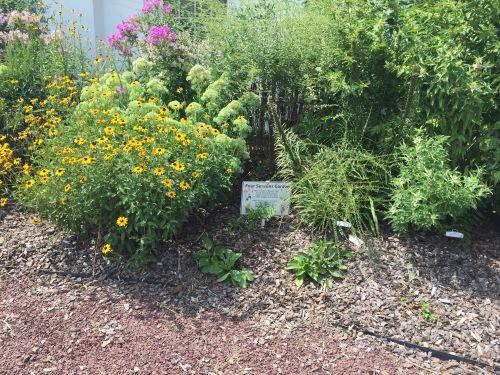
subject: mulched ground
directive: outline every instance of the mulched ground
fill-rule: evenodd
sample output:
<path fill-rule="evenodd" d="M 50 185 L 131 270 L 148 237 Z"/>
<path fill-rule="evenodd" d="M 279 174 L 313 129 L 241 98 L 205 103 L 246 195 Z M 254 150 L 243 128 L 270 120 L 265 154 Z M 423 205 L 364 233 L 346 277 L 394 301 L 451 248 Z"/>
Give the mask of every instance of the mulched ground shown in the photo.
<path fill-rule="evenodd" d="M 488 373 L 494 369 L 431 358 L 427 354 L 365 335 L 364 330 L 472 358 L 493 366 L 500 356 L 497 334 L 500 308 L 498 303 L 500 234 L 493 224 L 479 229 L 470 248 L 460 248 L 454 240 L 436 236 L 397 237 L 389 234 L 368 241 L 365 249 L 354 249 L 356 256 L 343 280 L 337 281 L 332 290 L 322 290 L 310 283 L 298 289 L 284 266 L 295 253 L 309 245 L 312 235 L 293 220 L 267 223 L 266 228 L 229 232 L 227 222 L 238 215 L 235 206 L 196 214 L 177 238 L 163 245 L 157 262 L 147 270 L 131 270 L 99 257 L 95 281 L 87 276 L 92 273 L 92 247 L 56 229 L 50 223 L 32 224 L 29 216 L 12 206 L 0 222 L 0 373 L 104 373 L 231 374 L 450 373 Z M 243 253 L 242 264 L 257 274 L 257 279 L 245 290 L 218 283 L 198 271 L 191 255 L 200 248 L 199 240 L 205 231 L 216 242 Z M 421 316 L 421 307 L 427 301 L 437 321 L 432 323 Z M 68 272 L 72 275 L 44 274 L 45 270 Z"/>

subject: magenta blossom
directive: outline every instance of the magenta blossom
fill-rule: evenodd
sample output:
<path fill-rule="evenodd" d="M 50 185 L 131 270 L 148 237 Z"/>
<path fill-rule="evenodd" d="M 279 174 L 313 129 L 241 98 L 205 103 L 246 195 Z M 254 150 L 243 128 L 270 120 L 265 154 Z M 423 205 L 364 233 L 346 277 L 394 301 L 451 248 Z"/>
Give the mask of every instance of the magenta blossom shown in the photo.
<path fill-rule="evenodd" d="M 144 6 L 142 9 L 142 13 L 146 13 L 144 14 L 151 12 L 152 10 L 160 5 L 160 0 L 145 0 L 144 2 Z"/>
<path fill-rule="evenodd" d="M 166 43 L 170 44 L 172 46 L 174 45 L 174 41 L 177 37 L 176 33 L 171 33 L 171 29 L 166 25 L 159 27 L 154 26 L 150 28 L 149 33 L 147 40 L 150 44 L 157 46 Z"/>

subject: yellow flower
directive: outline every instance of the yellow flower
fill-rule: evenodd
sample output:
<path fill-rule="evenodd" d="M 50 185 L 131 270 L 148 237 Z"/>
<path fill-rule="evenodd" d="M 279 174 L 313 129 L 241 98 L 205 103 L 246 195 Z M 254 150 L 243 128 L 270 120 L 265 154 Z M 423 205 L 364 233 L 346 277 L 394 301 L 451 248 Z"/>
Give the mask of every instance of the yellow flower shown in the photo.
<path fill-rule="evenodd" d="M 153 148 L 152 153 L 153 151 L 153 155 L 161 155 L 165 152 L 165 148 Z"/>
<path fill-rule="evenodd" d="M 185 139 L 185 135 L 181 133 L 177 133 L 174 137 L 175 140 L 180 142 L 184 140 Z"/>
<path fill-rule="evenodd" d="M 176 194 L 175 191 L 170 191 L 166 193 L 167 197 L 171 199 L 175 198 Z"/>
<path fill-rule="evenodd" d="M 31 223 L 35 224 L 39 224 L 41 223 L 41 219 L 39 217 L 35 217 L 31 219 Z"/>
<path fill-rule="evenodd" d="M 123 216 L 119 217 L 118 218 L 116 221 L 116 223 L 119 227 L 123 227 L 127 226 L 128 222 L 128 218 Z"/>
<path fill-rule="evenodd" d="M 84 184 L 85 183 L 88 181 L 88 177 L 84 176 L 82 176 L 80 180 L 80 183 Z"/>
<path fill-rule="evenodd" d="M 143 173 L 145 169 L 146 169 L 144 165 L 140 165 L 138 166 L 137 166 L 132 169 L 133 173 L 138 174 Z"/>
<path fill-rule="evenodd" d="M 237 117 L 237 120 L 240 121 L 246 120 L 244 119 L 246 118 L 242 115 L 241 115 Z"/>
<path fill-rule="evenodd" d="M 99 143 L 105 143 L 109 140 L 108 139 L 106 136 L 102 136 L 98 138 L 97 141 Z"/>
<path fill-rule="evenodd" d="M 60 203 L 61 205 L 65 205 L 66 203 L 66 198 L 62 198 L 61 200 L 60 198 Z"/>
<path fill-rule="evenodd" d="M 51 172 L 47 169 L 41 169 L 38 174 L 43 177 L 46 176 L 48 176 L 50 173 Z"/>
<path fill-rule="evenodd" d="M 165 168 L 161 167 L 158 167 L 154 169 L 154 174 L 158 176 L 160 176 L 164 174 L 165 172 Z"/>
<path fill-rule="evenodd" d="M 13 79 L 9 81 L 11 82 L 10 83 L 14 85 L 17 85 L 19 82 L 19 80 Z"/>
<path fill-rule="evenodd" d="M 7 202 L 8 202 L 8 198 L 1 198 L 0 201 L 0 207 L 2 207 L 6 206 Z"/>
<path fill-rule="evenodd" d="M 104 133 L 107 135 L 111 135 L 115 132 L 115 128 L 110 126 L 104 128 Z"/>
<path fill-rule="evenodd" d="M 208 157 L 208 153 L 204 152 L 206 153 L 201 153 L 196 155 L 196 158 L 200 159 L 204 159 Z"/>
<path fill-rule="evenodd" d="M 172 163 L 171 166 L 174 170 L 179 171 L 183 171 L 185 168 L 184 164 L 181 163 L 177 161 L 176 161 Z"/>
<path fill-rule="evenodd" d="M 188 118 L 181 118 L 180 121 L 182 123 L 187 123 L 189 121 Z"/>
<path fill-rule="evenodd" d="M 65 169 L 63 168 L 58 168 L 55 173 L 56 176 L 61 176 L 65 173 Z"/>
<path fill-rule="evenodd" d="M 182 190 L 186 190 L 190 188 L 190 187 L 189 183 L 182 181 L 179 185 Z"/>
<path fill-rule="evenodd" d="M 168 188 L 172 187 L 172 180 L 170 179 L 166 178 L 162 180 L 162 183 L 164 187 Z"/>
<path fill-rule="evenodd" d="M 80 138 L 76 138 L 74 141 L 75 144 L 79 146 L 83 145 L 84 143 L 85 145 L 86 140 L 84 138 L 78 137 Z"/>
<path fill-rule="evenodd" d="M 30 173 L 32 168 L 33 168 L 32 166 L 28 164 L 24 164 L 23 167 L 23 172 L 24 174 L 28 174 Z"/>
<path fill-rule="evenodd" d="M 192 177 L 196 179 L 197 177 L 198 179 L 201 175 L 201 173 L 196 171 L 192 173 Z"/>
<path fill-rule="evenodd" d="M 35 180 L 33 179 L 29 179 L 31 180 L 26 181 L 25 186 L 26 188 L 30 188 L 35 185 Z"/>
<path fill-rule="evenodd" d="M 182 87 L 178 87 L 176 90 L 176 94 L 177 93 L 179 94 L 183 92 L 183 88 Z"/>
<path fill-rule="evenodd" d="M 232 172 L 233 172 L 231 168 L 227 168 L 226 171 L 228 174 L 232 174 Z"/>
<path fill-rule="evenodd" d="M 220 133 L 221 132 L 217 129 L 212 129 L 212 131 L 211 131 L 213 135 L 219 135 Z"/>
<path fill-rule="evenodd" d="M 67 192 L 71 190 L 71 184 L 68 184 L 64 186 L 64 191 Z"/>
<path fill-rule="evenodd" d="M 111 252 L 111 245 L 109 244 L 105 244 L 102 248 L 101 250 L 102 254 L 106 255 L 107 254 L 110 252 Z"/>

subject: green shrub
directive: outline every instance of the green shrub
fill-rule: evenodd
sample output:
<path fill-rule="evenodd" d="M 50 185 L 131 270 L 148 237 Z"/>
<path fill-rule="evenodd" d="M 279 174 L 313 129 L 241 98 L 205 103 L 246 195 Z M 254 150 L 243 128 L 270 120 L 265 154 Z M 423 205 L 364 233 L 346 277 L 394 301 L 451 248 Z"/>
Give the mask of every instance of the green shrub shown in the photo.
<path fill-rule="evenodd" d="M 351 225 L 354 232 L 360 234 L 367 230 L 378 231 L 378 224 L 376 210 L 382 203 L 388 173 L 385 164 L 385 160 L 366 151 L 357 148 L 345 141 L 335 147 L 323 147 L 316 145 L 310 145 L 305 142 L 297 142 L 293 133 L 288 132 L 287 138 L 296 142 L 288 142 L 294 146 L 293 152 L 300 152 L 300 164 L 302 169 L 300 173 L 294 172 L 290 156 L 282 145 L 282 141 L 278 141 L 277 154 L 279 173 L 286 178 L 294 180 L 292 200 L 299 216 L 303 222 L 322 233 L 336 236 L 339 232 L 336 221 L 348 221 Z M 318 152 L 308 155 L 315 148 L 319 148 Z"/>
<path fill-rule="evenodd" d="M 394 230 L 398 232 L 405 232 L 409 227 L 420 230 L 441 230 L 445 224 L 456 224 L 458 220 L 463 219 L 467 213 L 476 208 L 479 200 L 490 194 L 490 190 L 482 181 L 482 171 L 478 170 L 465 175 L 455 170 L 450 169 L 448 165 L 449 161 L 446 149 L 446 144 L 448 137 L 442 136 L 428 137 L 421 134 L 415 137 L 411 146 L 405 145 L 400 146 L 399 173 L 393 181 L 393 188 L 390 194 L 391 202 L 387 216 Z"/>
<path fill-rule="evenodd" d="M 18 196 L 21 203 L 39 212 L 41 216 L 71 230 L 94 235 L 106 246 L 102 250 L 131 255 L 145 253 L 154 248 L 159 239 L 169 238 L 176 233 L 194 207 L 216 203 L 230 188 L 237 173 L 241 171 L 241 160 L 247 157 L 244 139 L 230 137 L 209 125 L 187 117 L 183 105 L 177 101 L 166 102 L 154 95 L 161 91 L 161 83 L 149 84 L 158 77 L 138 76 L 131 72 L 114 72 L 93 80 L 93 84 L 83 88 L 80 102 L 72 115 L 54 128 L 38 147 L 33 160 L 36 168 L 19 182 Z"/>

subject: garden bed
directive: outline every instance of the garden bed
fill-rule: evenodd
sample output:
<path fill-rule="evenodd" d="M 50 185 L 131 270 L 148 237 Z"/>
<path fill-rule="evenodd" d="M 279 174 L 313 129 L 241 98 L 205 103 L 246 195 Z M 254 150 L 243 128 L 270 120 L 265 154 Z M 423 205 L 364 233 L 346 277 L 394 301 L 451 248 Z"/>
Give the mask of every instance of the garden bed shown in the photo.
<path fill-rule="evenodd" d="M 332 290 L 323 290 L 310 283 L 298 289 L 291 274 L 284 270 L 286 264 L 297 252 L 310 245 L 311 235 L 292 219 L 282 222 L 275 221 L 262 228 L 232 232 L 227 228 L 228 221 L 237 216 L 237 207 L 230 206 L 210 212 L 197 211 L 178 238 L 164 244 L 157 262 L 144 271 L 126 269 L 115 263 L 98 257 L 94 281 L 89 277 L 92 273 L 93 248 L 57 230 L 50 223 L 32 224 L 29 216 L 12 207 L 0 223 L 0 262 L 2 278 L 2 309 L 5 326 L 0 336 L 7 349 L 1 361 L 12 358 L 16 346 L 9 335 L 9 313 L 22 306 L 30 307 L 47 293 L 53 298 L 60 294 L 64 304 L 90 305 L 88 297 L 106 299 L 101 308 L 109 311 L 100 318 L 107 317 L 112 336 L 101 334 L 99 345 L 116 345 L 112 337 L 126 321 L 132 331 L 143 324 L 127 317 L 137 304 L 148 323 L 162 325 L 166 319 L 189 327 L 184 337 L 171 337 L 185 348 L 167 358 L 183 358 L 186 371 L 222 373 L 242 372 L 247 363 L 255 364 L 260 355 L 266 357 L 263 366 L 277 365 L 286 373 L 310 373 L 313 368 L 328 374 L 336 367 L 325 367 L 328 361 L 338 365 L 339 358 L 352 358 L 353 348 L 358 348 L 369 359 L 358 363 L 394 374 L 394 368 L 418 371 L 461 373 L 480 371 L 479 367 L 430 358 L 424 353 L 363 335 L 363 330 L 467 357 L 493 366 L 500 353 L 494 329 L 499 325 L 498 282 L 500 236 L 494 225 L 482 227 L 476 234 L 471 249 L 462 249 L 453 240 L 437 236 L 398 237 L 387 234 L 367 242 L 367 251 L 357 250 L 345 278 L 336 282 Z M 205 232 L 217 242 L 244 254 L 241 263 L 258 277 L 247 289 L 234 288 L 228 283 L 216 283 L 214 278 L 201 273 L 191 255 L 201 249 L 200 239 Z M 233 359 L 217 371 L 214 361 L 221 365 L 222 357 L 203 363 L 204 353 L 188 354 L 186 339 L 200 334 L 212 348 L 219 346 L 218 335 L 214 333 L 220 319 L 240 339 L 246 334 L 241 350 L 256 354 Z M 284 359 L 272 358 L 266 350 L 285 343 L 304 349 L 299 353 L 286 350 Z M 34 311 L 31 317 L 49 331 L 56 321 Z M 77 350 L 93 353 L 103 349 L 90 342 Z M 31 294 L 8 289 L 7 283 L 15 286 L 17 279 L 23 284 L 21 290 L 31 290 Z M 75 308 L 75 318 L 69 312 L 69 324 L 76 325 L 83 310 Z M 311 368 L 300 367 L 292 357 L 303 356 L 302 367 L 309 359 Z M 25 305 L 8 303 L 8 295 L 19 298 Z M 278 373 L 277 368 L 263 367 L 259 370 Z M 90 315 L 98 319 L 100 304 Z M 317 351 L 316 344 L 323 345 L 324 354 Z M 146 339 L 137 333 L 130 336 L 140 340 Z M 427 302 L 429 307 L 426 319 L 423 307 Z M 257 373 L 258 366 L 246 373 Z M 378 347 L 373 358 L 368 354 Z M 52 308 L 56 310 L 63 308 L 56 304 Z"/>

